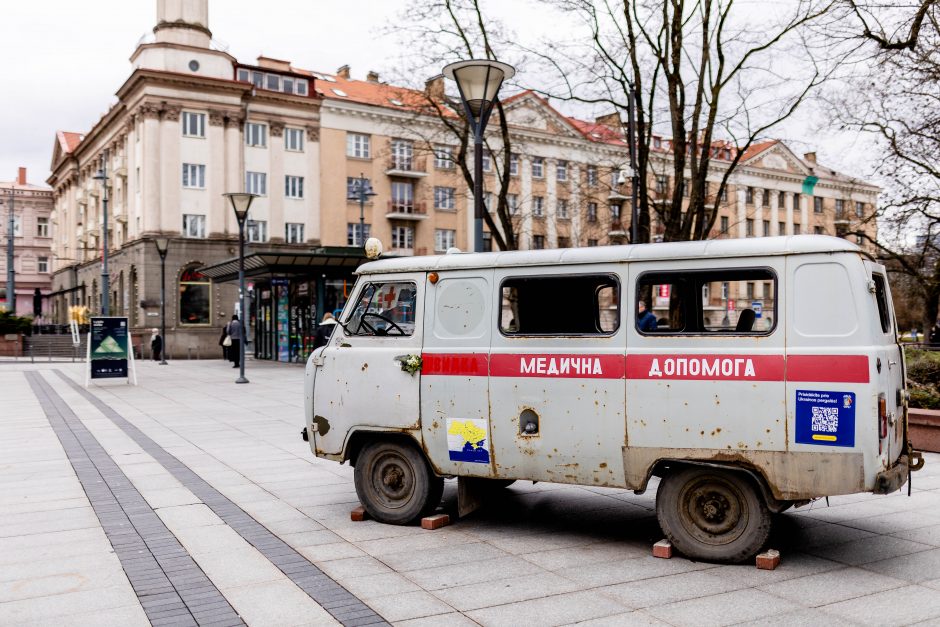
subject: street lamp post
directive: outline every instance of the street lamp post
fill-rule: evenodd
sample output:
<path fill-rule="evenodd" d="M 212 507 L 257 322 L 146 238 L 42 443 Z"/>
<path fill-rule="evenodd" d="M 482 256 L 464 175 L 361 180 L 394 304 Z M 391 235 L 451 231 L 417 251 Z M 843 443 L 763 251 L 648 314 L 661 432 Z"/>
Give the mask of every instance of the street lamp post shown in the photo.
<path fill-rule="evenodd" d="M 165 261 L 168 250 L 169 238 L 163 237 L 153 239 L 161 260 L 161 296 L 160 300 L 161 308 L 161 336 L 162 340 L 161 347 L 161 358 L 160 365 L 168 365 L 165 357 L 167 350 L 166 321 L 165 310 L 165 301 L 166 297 L 165 290 Z"/>
<path fill-rule="evenodd" d="M 629 82 L 628 115 L 628 141 L 630 165 L 632 171 L 631 180 L 631 231 L 630 244 L 638 244 L 638 226 L 639 208 L 638 204 L 639 184 L 639 174 L 637 164 L 636 143 L 636 130 L 635 109 L 638 96 L 634 83 Z"/>
<path fill-rule="evenodd" d="M 250 382 L 245 378 L 245 345 L 247 336 L 246 315 L 247 310 L 245 298 L 244 255 L 244 228 L 250 206 L 257 195 L 249 193 L 227 193 L 222 195 L 229 199 L 237 219 L 239 231 L 239 270 L 238 274 L 239 288 L 240 319 L 242 330 L 242 337 L 239 343 L 239 376 L 235 382 L 239 384 L 246 384 Z"/>
<path fill-rule="evenodd" d="M 465 113 L 473 131 L 474 137 L 474 252 L 483 252 L 483 222 L 484 216 L 482 163 L 483 159 L 483 134 L 492 111 L 502 82 L 515 74 L 515 69 L 510 65 L 495 61 L 485 59 L 464 61 L 450 64 L 443 68 L 443 74 L 456 82 Z"/>
<path fill-rule="evenodd" d="M 16 314 L 15 281 L 14 260 L 14 234 L 15 220 L 14 216 L 15 194 L 15 182 L 11 184 L 9 204 L 9 212 L 7 234 L 7 273 L 6 298 L 7 310 L 14 315 Z"/>
<path fill-rule="evenodd" d="M 353 186 L 348 195 L 348 200 L 357 200 L 359 204 L 360 212 L 359 224 L 360 228 L 359 233 L 359 242 L 364 247 L 366 239 L 365 231 L 364 210 L 365 204 L 368 199 L 377 195 L 373 190 L 367 178 L 361 173 L 359 178 L 353 180 Z"/>
<path fill-rule="evenodd" d="M 108 153 L 105 151 L 102 158 L 102 163 L 101 167 L 93 177 L 102 183 L 102 251 L 101 291 L 102 316 L 110 316 L 110 290 L 108 266 L 109 245 L 108 236 L 108 202 L 109 200 L 107 168 Z"/>

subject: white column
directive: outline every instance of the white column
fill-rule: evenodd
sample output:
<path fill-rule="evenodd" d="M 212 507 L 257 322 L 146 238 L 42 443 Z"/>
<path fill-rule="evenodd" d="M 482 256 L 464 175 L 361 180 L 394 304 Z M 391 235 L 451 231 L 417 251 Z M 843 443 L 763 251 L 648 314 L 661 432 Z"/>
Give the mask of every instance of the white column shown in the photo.
<path fill-rule="evenodd" d="M 805 194 L 800 194 L 800 215 L 801 233 L 812 233 L 809 221 L 809 203 L 810 197 Z"/>
<path fill-rule="evenodd" d="M 546 226 L 546 248 L 553 249 L 558 247 L 557 218 L 557 161 L 553 159 L 549 159 L 544 162 L 547 169 L 546 176 L 546 217 L 547 221 Z"/>
<path fill-rule="evenodd" d="M 739 238 L 746 238 L 746 190 L 744 186 L 738 185 L 736 190 L 737 202 L 737 219 L 738 223 L 737 228 Z"/>
<path fill-rule="evenodd" d="M 268 238 L 280 241 L 285 241 L 285 221 L 284 217 L 285 193 L 284 140 L 284 123 L 273 122 L 269 124 L 270 134 L 268 149 L 268 170 L 269 174 L 268 189 L 269 209 Z M 304 193 L 305 198 L 309 195 L 310 190 L 305 188 Z M 297 202 L 295 199 L 290 202 Z"/>
<path fill-rule="evenodd" d="M 241 127 L 242 119 L 239 115 L 232 117 L 226 117 L 224 121 L 225 187 L 225 192 L 245 192 L 243 157 L 243 145 Z M 223 198 L 221 227 L 225 234 L 231 236 L 237 236 L 237 223 L 232 209 L 228 201 Z"/>
<path fill-rule="evenodd" d="M 532 182 L 531 159 L 527 156 L 520 156 L 521 178 L 521 191 L 519 205 L 519 210 L 522 216 L 518 242 L 520 250 L 526 250 L 531 249 L 533 225 L 532 212 Z"/>
<path fill-rule="evenodd" d="M 580 169 L 578 163 L 571 163 L 569 167 L 569 175 L 574 183 L 571 188 L 569 198 L 570 238 L 570 243 L 572 247 L 578 247 L 582 245 L 581 239 L 582 229 L 582 214 L 579 194 L 580 184 Z"/>
<path fill-rule="evenodd" d="M 786 192 L 785 195 L 786 223 L 786 235 L 793 235 L 793 217 L 794 211 L 793 194 L 790 192 Z"/>
<path fill-rule="evenodd" d="M 161 170 L 160 149 L 160 124 L 156 107 L 146 106 L 141 108 L 141 113 L 144 117 L 143 128 L 143 140 L 142 187 L 143 206 L 141 207 L 143 232 L 154 232 L 160 229 Z"/>
<path fill-rule="evenodd" d="M 182 188 L 182 166 L 180 141 L 181 131 L 179 122 L 181 107 L 174 105 L 165 108 L 160 125 L 160 163 L 161 175 L 159 228 L 164 231 L 179 232 L 182 228 L 181 192 Z M 214 225 L 206 224 L 207 235 L 212 229 Z"/>
<path fill-rule="evenodd" d="M 207 220 L 214 233 L 223 235 L 227 233 L 227 220 L 224 214 L 232 211 L 227 200 L 221 194 L 234 191 L 241 191 L 241 188 L 229 188 L 229 174 L 227 170 L 225 130 L 223 125 L 224 121 L 221 113 L 210 110 L 206 130 L 206 138 L 209 150 L 209 159 L 207 165 L 207 188 L 209 196 L 208 201 L 209 210 Z"/>
<path fill-rule="evenodd" d="M 305 240 L 320 240 L 321 236 L 320 203 L 321 194 L 320 189 L 320 151 L 319 128 L 308 127 L 307 131 L 305 151 L 307 158 L 308 168 L 307 175 L 309 196 L 305 201 L 308 211 L 306 218 Z"/>
<path fill-rule="evenodd" d="M 763 224 L 764 216 L 763 206 L 764 198 L 764 190 L 759 188 L 754 190 L 755 218 L 755 235 L 762 237 L 769 234 L 764 232 Z"/>
<path fill-rule="evenodd" d="M 768 191 L 769 196 L 770 216 L 770 232 L 771 236 L 783 235 L 779 232 L 779 214 L 778 209 L 779 193 L 776 189 Z"/>

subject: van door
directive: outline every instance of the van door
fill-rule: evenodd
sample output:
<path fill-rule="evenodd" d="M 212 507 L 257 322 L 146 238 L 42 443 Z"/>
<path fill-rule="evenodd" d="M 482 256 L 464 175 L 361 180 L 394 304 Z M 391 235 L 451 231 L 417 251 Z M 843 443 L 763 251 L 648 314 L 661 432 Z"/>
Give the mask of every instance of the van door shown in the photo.
<path fill-rule="evenodd" d="M 494 476 L 490 420 L 490 407 L 488 373 L 490 342 L 493 324 L 492 269 L 443 272 L 438 282 L 428 284 L 424 320 L 424 346 L 421 379 L 421 418 L 422 433 L 429 460 L 439 474 L 463 476 L 490 477 Z"/>
<path fill-rule="evenodd" d="M 539 480 L 590 485 L 623 486 L 622 450 L 625 438 L 624 405 L 624 334 L 620 304 L 622 277 L 609 266 L 587 266 L 565 267 L 562 273 L 556 268 L 497 269 L 494 276 L 496 305 L 490 367 L 490 391 L 491 425 L 497 477 Z"/>
<path fill-rule="evenodd" d="M 887 433 L 881 444 L 881 452 L 886 465 L 892 464 L 901 453 L 904 446 L 905 416 L 902 395 L 904 389 L 905 377 L 903 351 L 898 342 L 897 329 L 885 267 L 866 260 L 865 265 L 871 281 L 869 288 L 869 302 L 871 334 L 873 338 L 878 394 L 884 394 L 887 414 Z"/>
<path fill-rule="evenodd" d="M 338 325 L 318 359 L 313 359 L 317 367 L 313 398 L 313 408 L 317 454 L 337 455 L 342 452 L 345 440 L 350 430 L 357 427 L 382 430 L 417 430 L 419 426 L 419 404 L 420 372 L 410 373 L 403 370 L 402 360 L 412 355 L 420 357 L 423 338 L 421 325 L 415 323 L 423 314 L 425 273 L 364 276 L 359 282 L 342 325 Z"/>

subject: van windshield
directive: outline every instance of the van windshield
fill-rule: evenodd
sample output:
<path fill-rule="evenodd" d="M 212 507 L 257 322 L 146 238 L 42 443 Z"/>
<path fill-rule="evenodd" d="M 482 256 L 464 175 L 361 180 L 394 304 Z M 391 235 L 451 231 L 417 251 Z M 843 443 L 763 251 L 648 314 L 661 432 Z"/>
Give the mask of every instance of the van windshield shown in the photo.
<path fill-rule="evenodd" d="M 387 283 L 370 283 L 365 285 L 354 309 L 344 325 L 345 330 L 351 335 L 368 336 L 410 336 L 414 333 L 415 321 L 416 290 L 414 282 L 389 282 Z"/>

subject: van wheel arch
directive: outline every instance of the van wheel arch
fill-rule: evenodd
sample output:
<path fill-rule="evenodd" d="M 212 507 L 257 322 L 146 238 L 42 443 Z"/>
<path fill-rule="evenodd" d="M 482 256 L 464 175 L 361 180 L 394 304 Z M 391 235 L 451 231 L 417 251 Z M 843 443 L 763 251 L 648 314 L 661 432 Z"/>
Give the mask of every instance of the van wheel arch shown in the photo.
<path fill-rule="evenodd" d="M 390 431 L 363 429 L 359 429 L 352 432 L 347 439 L 343 461 L 347 461 L 354 467 L 363 448 L 370 442 L 377 441 L 407 443 L 415 447 L 425 458 L 431 468 L 435 470 L 419 441 L 410 434 L 399 431 Z"/>
<path fill-rule="evenodd" d="M 708 467 L 745 474 L 757 485 L 767 507 L 774 514 L 780 514 L 793 506 L 794 501 L 780 500 L 775 497 L 764 476 L 757 468 L 735 463 L 728 463 L 682 459 L 659 459 L 650 469 L 647 476 L 647 484 L 651 476 L 656 476 L 662 478 L 670 474 L 675 473 L 690 467 Z"/>

